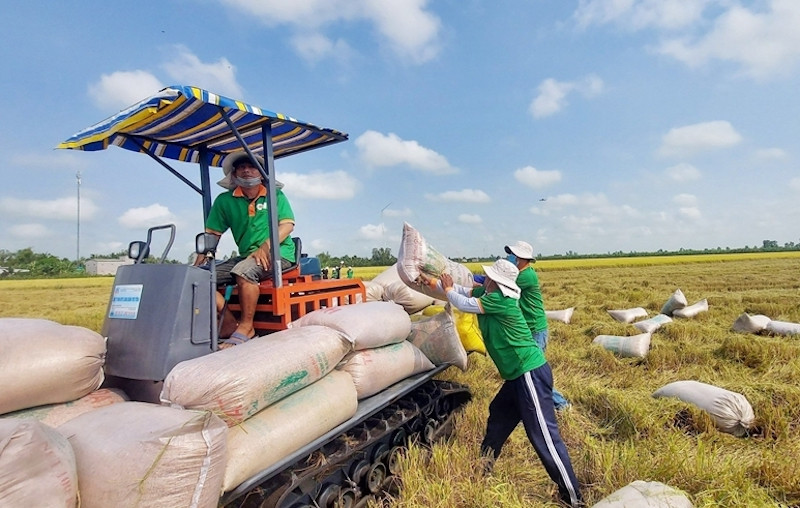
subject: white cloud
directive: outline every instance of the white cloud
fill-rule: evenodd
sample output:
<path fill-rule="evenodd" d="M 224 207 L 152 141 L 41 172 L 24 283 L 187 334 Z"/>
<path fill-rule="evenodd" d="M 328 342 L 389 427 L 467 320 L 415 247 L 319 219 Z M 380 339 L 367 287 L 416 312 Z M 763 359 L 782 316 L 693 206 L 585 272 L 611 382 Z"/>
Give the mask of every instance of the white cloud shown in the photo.
<path fill-rule="evenodd" d="M 538 170 L 530 165 L 515 171 L 514 176 L 516 180 L 525 185 L 535 189 L 539 189 L 558 182 L 561 181 L 562 176 L 560 171 L 556 170 Z"/>
<path fill-rule="evenodd" d="M 702 215 L 698 208 L 694 207 L 679 207 L 679 214 L 683 217 L 689 219 L 698 219 L 702 217 Z"/>
<path fill-rule="evenodd" d="M 388 208 L 383 211 L 382 215 L 389 217 L 408 217 L 413 215 L 412 210 L 407 207 L 402 209 L 394 209 Z"/>
<path fill-rule="evenodd" d="M 101 75 L 99 81 L 88 86 L 88 94 L 98 108 L 105 110 L 122 109 L 132 105 L 153 94 L 165 86 L 149 71 L 139 70 L 133 71 L 118 71 Z"/>
<path fill-rule="evenodd" d="M 740 65 L 743 74 L 759 80 L 768 79 L 778 75 L 788 74 L 800 59 L 800 32 L 797 28 L 800 24 L 800 3 L 795 0 L 771 0 L 767 3 L 768 9 L 762 12 L 757 12 L 735 4 L 716 18 L 710 31 L 697 38 L 684 37 L 667 40 L 660 45 L 659 52 L 672 57 L 692 67 L 701 66 L 713 60 L 727 61 Z"/>
<path fill-rule="evenodd" d="M 235 98 L 239 98 L 244 96 L 243 90 L 235 79 L 236 67 L 223 57 L 215 62 L 203 62 L 184 45 L 175 45 L 169 53 L 173 57 L 168 61 L 160 65 L 175 82 L 192 84 L 219 94 Z M 149 95 L 157 90 L 152 90 Z"/>
<path fill-rule="evenodd" d="M 667 156 L 689 156 L 702 151 L 733 146 L 739 143 L 743 139 L 728 121 L 711 121 L 671 129 L 662 139 L 662 144 L 659 150 L 660 155 Z"/>
<path fill-rule="evenodd" d="M 674 196 L 672 201 L 681 206 L 687 207 L 690 206 L 695 206 L 697 199 L 695 195 L 683 193 Z"/>
<path fill-rule="evenodd" d="M 458 221 L 463 223 L 470 224 L 479 224 L 483 222 L 481 216 L 476 214 L 460 214 L 458 217 Z"/>
<path fill-rule="evenodd" d="M 405 141 L 392 132 L 386 135 L 370 130 L 355 139 L 355 145 L 359 151 L 359 156 L 364 163 L 371 167 L 386 167 L 404 164 L 413 169 L 436 174 L 448 174 L 457 172 L 457 169 L 451 166 L 445 157 L 430 149 L 423 147 L 416 141 Z"/>
<path fill-rule="evenodd" d="M 700 171 L 692 165 L 687 163 L 681 163 L 670 167 L 665 170 L 666 177 L 678 182 L 684 182 L 696 180 L 702 177 Z"/>
<path fill-rule="evenodd" d="M 783 160 L 787 158 L 787 153 L 783 149 L 777 148 L 767 148 L 763 149 L 760 149 L 755 152 L 755 157 L 762 160 Z"/>
<path fill-rule="evenodd" d="M 295 51 L 307 62 L 314 63 L 332 58 L 341 61 L 348 61 L 353 53 L 352 49 L 347 42 L 342 39 L 333 40 L 320 33 L 304 33 L 293 36 L 290 42 Z"/>
<path fill-rule="evenodd" d="M 541 83 L 538 88 L 538 94 L 531 103 L 529 107 L 529 111 L 534 118 L 540 118 L 552 115 L 563 109 L 567 104 L 567 95 L 574 91 L 581 93 L 585 97 L 590 98 L 602 93 L 604 86 L 603 80 L 594 75 L 590 75 L 579 81 L 565 82 L 560 82 L 552 78 L 548 78 Z"/>
<path fill-rule="evenodd" d="M 77 216 L 77 199 L 72 197 L 49 200 L 42 200 L 11 198 L 0 198 L 0 212 L 8 215 L 65 221 L 75 221 Z M 81 198 L 81 219 L 92 219 L 98 212 L 98 208 L 90 198 Z"/>
<path fill-rule="evenodd" d="M 41 224 L 33 223 L 28 224 L 20 224 L 14 225 L 9 228 L 9 232 L 11 236 L 22 239 L 36 239 L 45 238 L 52 235 L 48 228 Z"/>
<path fill-rule="evenodd" d="M 328 26 L 346 26 L 356 21 L 365 21 L 372 24 L 380 36 L 380 41 L 385 43 L 398 55 L 409 61 L 416 63 L 424 63 L 436 57 L 440 50 L 438 35 L 441 28 L 441 20 L 425 8 L 429 0 L 396 0 L 389 2 L 382 0 L 307 0 L 299 2 L 287 2 L 283 0 L 220 0 L 224 3 L 235 7 L 248 14 L 257 16 L 263 23 L 269 26 L 284 24 L 292 26 L 299 32 L 319 31 Z M 316 58 L 317 54 L 305 52 L 300 55 Z"/>
<path fill-rule="evenodd" d="M 699 21 L 705 8 L 713 0 L 580 0 L 578 7 L 573 15 L 579 27 L 584 28 L 593 25 L 616 23 L 627 29 L 636 30 L 652 27 L 663 29 L 676 29 L 692 25 Z"/>
<path fill-rule="evenodd" d="M 800 177 L 796 177 L 791 179 L 789 183 L 789 187 L 794 190 L 800 191 Z"/>
<path fill-rule="evenodd" d="M 487 203 L 491 201 L 491 199 L 483 190 L 466 189 L 459 191 L 448 191 L 435 195 L 427 193 L 426 198 L 433 201 L 455 202 L 476 203 Z"/>
<path fill-rule="evenodd" d="M 279 180 L 285 184 L 285 191 L 290 199 L 295 198 L 323 199 L 334 200 L 351 200 L 361 188 L 360 182 L 343 171 L 325 173 L 320 172 L 308 174 L 282 173 L 278 175 Z"/>
<path fill-rule="evenodd" d="M 381 239 L 387 230 L 384 224 L 382 223 L 377 225 L 369 224 L 360 227 L 358 231 L 358 236 L 363 239 L 372 240 Z"/>
<path fill-rule="evenodd" d="M 159 204 L 154 204 L 146 207 L 134 208 L 125 211 L 118 221 L 121 225 L 127 228 L 134 229 L 146 229 L 155 226 L 176 222 L 176 216 L 171 213 L 167 207 Z"/>

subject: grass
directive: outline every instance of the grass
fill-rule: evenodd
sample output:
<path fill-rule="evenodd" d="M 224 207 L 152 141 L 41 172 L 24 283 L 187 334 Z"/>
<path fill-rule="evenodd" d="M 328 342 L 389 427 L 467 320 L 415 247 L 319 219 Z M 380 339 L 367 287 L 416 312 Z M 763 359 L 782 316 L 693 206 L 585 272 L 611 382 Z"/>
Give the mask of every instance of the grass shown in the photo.
<path fill-rule="evenodd" d="M 548 310 L 576 307 L 570 324 L 551 321 L 547 355 L 553 369 L 556 386 L 574 405 L 558 415 L 560 428 L 589 506 L 634 480 L 658 481 L 686 491 L 696 507 L 800 507 L 800 361 L 800 338 L 735 333 L 730 328 L 740 313 L 763 314 L 780 321 L 800 322 L 800 257 L 762 256 L 706 257 L 633 258 L 628 265 L 615 258 L 605 267 L 596 260 L 536 262 Z M 390 504 L 399 508 L 504 507 L 557 506 L 555 485 L 550 481 L 520 427 L 512 434 L 490 478 L 479 475 L 478 452 L 490 401 L 501 382 L 490 359 L 472 353 L 466 374 L 451 367 L 442 376 L 471 386 L 473 400 L 460 415 L 450 442 L 438 444 L 430 451 L 412 446 L 403 461 L 403 488 Z M 112 283 L 110 277 L 73 280 L 0 282 L 0 316 L 40 317 L 100 330 Z M 678 287 L 684 292 L 690 304 L 707 297 L 710 310 L 690 319 L 676 319 L 654 333 L 649 354 L 645 359 L 620 358 L 590 342 L 598 334 L 635 335 L 639 330 L 611 319 L 606 310 L 644 307 L 653 316 Z M 687 379 L 698 380 L 744 394 L 753 407 L 757 419 L 750 435 L 741 439 L 719 431 L 706 412 L 675 399 L 654 399 L 651 394 L 666 383 Z M 356 269 L 356 277 L 372 278 L 386 268 Z M 467 265 L 479 274 L 479 266 Z"/>

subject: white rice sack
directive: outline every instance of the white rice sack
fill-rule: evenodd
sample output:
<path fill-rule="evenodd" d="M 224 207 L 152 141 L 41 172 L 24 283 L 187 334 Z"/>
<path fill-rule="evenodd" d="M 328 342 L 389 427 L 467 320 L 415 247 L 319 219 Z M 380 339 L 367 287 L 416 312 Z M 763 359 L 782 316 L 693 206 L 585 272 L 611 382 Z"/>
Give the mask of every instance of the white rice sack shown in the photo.
<path fill-rule="evenodd" d="M 611 317 L 617 321 L 625 323 L 631 323 L 637 319 L 649 316 L 647 310 L 641 307 L 640 307 L 626 309 L 610 310 L 607 311 Z"/>
<path fill-rule="evenodd" d="M 126 394 L 118 389 L 102 388 L 74 401 L 63 403 L 41 406 L 17 411 L 3 415 L 2 418 L 33 418 L 50 427 L 57 427 L 82 414 L 112 404 L 129 400 Z"/>
<path fill-rule="evenodd" d="M 249 478 L 313 441 L 352 417 L 357 411 L 357 393 L 351 376 L 344 371 L 333 371 L 323 378 L 261 411 L 241 424 L 229 429 L 227 445 L 228 457 L 223 484 L 223 491 L 230 491 Z"/>
<path fill-rule="evenodd" d="M 648 319 L 640 321 L 633 323 L 633 326 L 642 332 L 651 333 L 657 330 L 662 326 L 673 321 L 670 317 L 664 314 L 658 314 Z"/>
<path fill-rule="evenodd" d="M 744 313 L 736 319 L 733 325 L 733 330 L 742 333 L 758 333 L 765 329 L 772 319 L 764 315 L 751 315 Z"/>
<path fill-rule="evenodd" d="M 352 348 L 352 343 L 337 330 L 323 326 L 310 325 L 288 329 L 253 339 L 245 343 L 204 356 L 178 363 L 166 377 L 160 397 L 162 403 L 181 408 L 210 410 L 221 416 L 229 426 L 235 425 L 257 413 L 262 409 L 321 378 L 333 369 Z M 355 307 L 369 304 L 358 304 L 335 308 Z"/>
<path fill-rule="evenodd" d="M 288 328 L 295 329 L 311 325 L 322 325 L 339 331 L 353 343 L 353 349 L 358 350 L 373 348 L 400 342 L 406 339 L 410 331 L 410 319 L 408 314 L 400 305 L 390 302 L 366 302 L 361 304 L 322 308 L 309 313 L 290 323 Z"/>
<path fill-rule="evenodd" d="M 381 391 L 395 383 L 415 374 L 433 369 L 435 365 L 415 346 L 411 342 L 403 341 L 403 342 L 377 348 L 358 351 L 350 354 L 338 368 L 347 372 L 351 375 L 355 384 L 359 400 L 370 396 Z"/>
<path fill-rule="evenodd" d="M 670 317 L 675 310 L 688 306 L 688 302 L 684 294 L 680 289 L 676 289 L 675 291 L 665 303 L 662 307 L 660 313 Z"/>
<path fill-rule="evenodd" d="M 444 310 L 432 316 L 411 322 L 411 332 L 408 339 L 415 346 L 436 366 L 446 363 L 458 367 L 463 371 L 467 370 L 468 362 L 467 353 L 459 335 L 455 317 L 448 304 Z"/>
<path fill-rule="evenodd" d="M 690 318 L 694 317 L 700 313 L 708 311 L 708 304 L 707 299 L 703 299 L 696 303 L 686 307 L 679 309 L 674 310 L 672 314 L 673 317 L 686 318 Z"/>
<path fill-rule="evenodd" d="M 800 323 L 794 323 L 782 321 L 771 320 L 766 326 L 765 330 L 773 334 L 780 335 L 796 335 L 800 334 Z"/>
<path fill-rule="evenodd" d="M 59 427 L 58 431 L 68 438 L 75 453 L 80 487 L 81 508 L 174 507 L 217 507 L 225 470 L 228 428 L 221 419 L 209 412 L 187 411 L 141 402 L 125 402 L 104 407 L 77 417 Z"/>
<path fill-rule="evenodd" d="M 649 482 L 636 480 L 599 501 L 591 508 L 693 508 L 692 503 L 685 492 L 662 483 L 653 481 Z"/>
<path fill-rule="evenodd" d="M 0 507 L 58 507 L 73 508 L 77 506 L 78 478 L 75 455 L 67 439 L 55 430 L 33 419 L 0 419 Z"/>
<path fill-rule="evenodd" d="M 431 288 L 419 282 L 419 276 L 423 273 L 430 277 L 437 277 L 446 272 L 452 276 L 454 283 L 467 287 L 473 287 L 473 279 L 471 271 L 465 266 L 450 260 L 438 252 L 424 240 L 421 234 L 408 223 L 404 223 L 403 233 L 398 255 L 397 269 L 400 277 L 408 286 L 415 290 L 445 302 L 447 298 L 443 291 Z"/>
<path fill-rule="evenodd" d="M 564 323 L 569 324 L 574 311 L 574 307 L 564 309 L 560 310 L 546 310 L 545 312 L 546 318 L 550 320 L 559 321 Z"/>
<path fill-rule="evenodd" d="M 741 394 L 712 385 L 696 381 L 687 380 L 670 383 L 655 391 L 651 396 L 656 397 L 675 397 L 685 402 L 690 403 L 709 413 L 717 426 L 721 430 L 739 437 L 744 436 L 753 423 L 754 419 L 754 413 L 751 405 L 747 399 Z"/>
<path fill-rule="evenodd" d="M 651 333 L 648 332 L 632 336 L 623 336 L 599 335 L 593 340 L 593 344 L 601 345 L 605 349 L 615 353 L 623 357 L 631 357 L 644 358 L 648 354 L 651 340 Z"/>
<path fill-rule="evenodd" d="M 22 318 L 0 318 L 0 398 L 0 414 L 32 407 L 75 400 L 99 388 L 104 379 L 103 367 L 106 351 L 105 340 L 100 334 L 82 327 L 62 325 L 49 320 Z"/>
<path fill-rule="evenodd" d="M 398 271 L 397 262 L 390 267 L 385 270 L 373 278 L 371 282 L 377 283 L 385 287 L 386 286 L 396 281 L 401 280 Z"/>
<path fill-rule="evenodd" d="M 364 283 L 366 294 L 366 302 L 377 301 L 383 301 L 384 287 L 380 284 L 372 281 L 362 280 L 363 285 Z"/>
<path fill-rule="evenodd" d="M 402 280 L 398 280 L 384 287 L 383 301 L 392 302 L 403 307 L 407 314 L 414 314 L 434 304 L 437 301 L 432 297 L 408 287 Z"/>

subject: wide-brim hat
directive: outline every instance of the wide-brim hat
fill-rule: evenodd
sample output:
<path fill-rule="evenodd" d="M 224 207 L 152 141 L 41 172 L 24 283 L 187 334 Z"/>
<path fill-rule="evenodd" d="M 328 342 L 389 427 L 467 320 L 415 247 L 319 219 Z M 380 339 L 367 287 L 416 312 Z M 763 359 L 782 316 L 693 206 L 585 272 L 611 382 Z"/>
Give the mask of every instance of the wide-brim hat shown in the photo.
<path fill-rule="evenodd" d="M 519 241 L 512 245 L 505 245 L 505 253 L 512 254 L 518 258 L 535 262 L 535 258 L 533 248 L 529 243 L 523 241 Z"/>
<path fill-rule="evenodd" d="M 487 277 L 496 282 L 504 295 L 519 300 L 521 291 L 516 281 L 519 271 L 516 266 L 507 260 L 503 259 L 499 259 L 492 265 L 482 265 L 483 269 Z"/>
<path fill-rule="evenodd" d="M 232 179 L 232 175 L 235 165 L 243 160 L 252 160 L 246 152 L 242 150 L 243 151 L 237 151 L 227 155 L 223 160 L 223 166 L 224 178 L 217 182 L 218 185 L 229 190 L 234 189 L 236 186 Z M 265 164 L 264 158 L 259 155 L 255 155 L 256 158 L 263 168 Z M 284 184 L 276 180 L 276 188 L 283 188 Z"/>

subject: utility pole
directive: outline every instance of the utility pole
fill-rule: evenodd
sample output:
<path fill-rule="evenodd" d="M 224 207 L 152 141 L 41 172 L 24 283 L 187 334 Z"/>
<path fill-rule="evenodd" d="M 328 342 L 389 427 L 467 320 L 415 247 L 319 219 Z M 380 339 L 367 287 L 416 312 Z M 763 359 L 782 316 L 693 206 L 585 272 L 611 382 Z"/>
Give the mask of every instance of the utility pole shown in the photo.
<path fill-rule="evenodd" d="M 80 259 L 80 195 L 81 177 L 81 173 L 79 169 L 76 173 L 77 187 L 77 230 L 76 253 L 76 263 L 78 263 Z"/>

